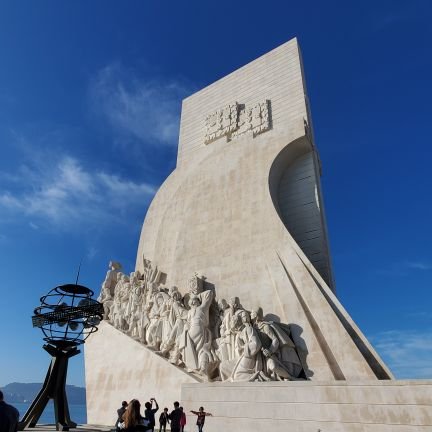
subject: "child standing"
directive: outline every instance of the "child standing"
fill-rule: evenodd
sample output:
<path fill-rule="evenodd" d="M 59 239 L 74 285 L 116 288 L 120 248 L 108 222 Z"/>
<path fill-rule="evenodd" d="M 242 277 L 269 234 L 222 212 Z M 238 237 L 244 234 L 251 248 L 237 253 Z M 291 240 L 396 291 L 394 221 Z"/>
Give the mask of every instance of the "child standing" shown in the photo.
<path fill-rule="evenodd" d="M 198 432 L 203 432 L 203 428 L 205 421 L 205 417 L 208 416 L 212 416 L 212 414 L 208 412 L 205 412 L 203 407 L 200 407 L 198 412 L 196 411 L 191 410 L 191 413 L 197 415 L 197 420 L 196 424 L 198 427 Z"/>
<path fill-rule="evenodd" d="M 168 422 L 169 424 L 168 413 L 168 408 L 164 408 L 163 412 L 160 414 L 159 421 L 160 427 L 159 432 L 166 432 L 166 426 Z"/>

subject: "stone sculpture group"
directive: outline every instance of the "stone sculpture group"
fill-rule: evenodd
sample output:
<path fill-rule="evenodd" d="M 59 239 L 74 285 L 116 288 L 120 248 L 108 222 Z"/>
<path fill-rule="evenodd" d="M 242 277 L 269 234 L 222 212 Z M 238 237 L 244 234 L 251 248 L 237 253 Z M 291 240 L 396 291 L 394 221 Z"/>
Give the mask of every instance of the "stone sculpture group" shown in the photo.
<path fill-rule="evenodd" d="M 200 379 L 213 380 L 246 381 L 297 380 L 306 378 L 304 357 L 292 339 L 289 325 L 271 321 L 266 321 L 261 308 L 249 312 L 243 308 L 238 297 L 216 300 L 214 289 L 205 289 L 205 278 L 195 273 L 188 281 L 188 292 L 183 296 L 176 286 L 168 288 L 161 283 L 162 273 L 145 258 L 143 274 L 137 271 L 133 272 L 129 276 L 121 272 L 121 265 L 116 262 L 111 262 L 98 299 L 104 306 L 104 317 L 111 325 L 150 348 L 173 364 Z"/>

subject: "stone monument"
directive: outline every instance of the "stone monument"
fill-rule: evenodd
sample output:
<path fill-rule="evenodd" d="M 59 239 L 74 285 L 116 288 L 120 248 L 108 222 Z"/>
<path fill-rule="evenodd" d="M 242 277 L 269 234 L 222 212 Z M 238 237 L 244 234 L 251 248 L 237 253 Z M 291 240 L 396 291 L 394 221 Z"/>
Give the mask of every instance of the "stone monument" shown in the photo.
<path fill-rule="evenodd" d="M 311 118 L 298 45 L 295 38 L 184 100 L 182 110 L 177 166 L 158 191 L 146 215 L 139 244 L 135 271 L 128 275 L 122 273 L 120 264 L 112 262 L 101 291 L 106 320 L 86 348 L 86 374 L 89 423 L 113 424 L 117 406 L 121 400 L 136 398 L 146 400 L 155 395 L 167 404 L 179 399 L 188 411 L 205 403 L 214 416 L 206 427 L 209 431 L 231 428 L 261 430 L 281 428 L 297 431 L 315 430 L 350 431 L 410 431 L 431 430 L 431 415 L 426 408 L 431 402 L 431 382 L 398 382 L 336 298 L 320 182 L 320 164 L 312 133 Z"/>

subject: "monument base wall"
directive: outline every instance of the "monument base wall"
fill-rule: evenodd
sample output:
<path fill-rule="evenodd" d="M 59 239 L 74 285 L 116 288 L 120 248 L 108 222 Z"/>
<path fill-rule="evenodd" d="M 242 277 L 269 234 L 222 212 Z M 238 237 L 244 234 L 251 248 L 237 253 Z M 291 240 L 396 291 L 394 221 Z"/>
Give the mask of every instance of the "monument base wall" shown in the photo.
<path fill-rule="evenodd" d="M 181 384 L 196 382 L 193 378 L 152 351 L 107 323 L 102 321 L 99 327 L 99 331 L 90 337 L 85 345 L 86 389 L 87 403 L 87 424 L 114 426 L 117 416 L 117 411 L 123 400 L 129 401 L 134 398 L 138 399 L 142 405 L 152 397 L 156 398 L 162 411 L 165 406 L 172 410 L 173 402 L 180 399 L 181 393 Z"/>
<path fill-rule="evenodd" d="M 432 380 L 424 381 L 306 382 L 274 382 L 187 384 L 182 385 L 181 401 L 187 411 L 196 410 L 201 406 L 214 415 L 206 419 L 205 432 L 213 432 L 226 430 L 263 432 L 274 431 L 307 432 L 432 432 Z M 188 425 L 194 425 L 194 418 L 188 416 Z"/>
<path fill-rule="evenodd" d="M 171 411 L 173 401 L 178 400 L 184 407 L 186 412 L 203 407 L 214 415 L 207 419 L 205 430 L 211 432 L 226 430 L 265 432 L 272 430 L 288 430 L 292 432 L 392 432 L 432 432 L 432 380 L 412 381 L 383 380 L 379 381 L 304 381 L 292 382 L 200 383 L 180 369 L 172 365 L 168 361 L 107 323 L 102 322 L 97 333 L 87 340 L 85 352 L 87 404 L 87 423 L 111 426 L 116 422 L 116 411 L 123 400 L 139 399 L 143 405 L 151 397 L 157 398 L 161 411 L 166 405 Z M 195 430 L 195 417 L 188 414 L 186 430 Z"/>

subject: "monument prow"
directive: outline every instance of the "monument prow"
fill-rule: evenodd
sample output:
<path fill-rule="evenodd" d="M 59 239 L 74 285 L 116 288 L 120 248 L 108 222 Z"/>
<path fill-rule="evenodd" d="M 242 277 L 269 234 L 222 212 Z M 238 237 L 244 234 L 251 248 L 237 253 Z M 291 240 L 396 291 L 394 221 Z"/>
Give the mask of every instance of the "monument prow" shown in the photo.
<path fill-rule="evenodd" d="M 270 423 L 256 403 L 259 394 L 271 401 L 283 390 L 290 407 L 305 402 L 305 416 L 312 403 L 310 387 L 324 392 L 320 401 L 324 407 L 334 402 L 331 396 L 340 382 L 348 398 L 357 398 L 358 382 L 366 384 L 368 394 L 379 388 L 387 405 L 399 396 L 393 375 L 336 297 L 320 179 L 321 168 L 314 140 L 298 42 L 294 39 L 183 100 L 177 166 L 157 192 L 146 214 L 139 243 L 135 270 L 129 277 L 112 266 L 102 287 L 101 298 L 104 302 L 106 323 L 88 345 L 86 352 L 87 385 L 90 421 L 102 422 L 104 409 L 114 413 L 115 404 L 126 396 L 137 397 L 140 393 L 135 380 L 145 385 L 147 395 L 165 394 L 167 404 L 181 397 L 191 408 L 205 400 L 214 403 L 221 421 L 215 420 L 218 430 L 233 426 L 240 430 L 243 423 L 233 410 L 233 400 L 256 408 L 257 431 L 283 425 L 303 432 L 301 418 L 278 416 Z M 113 363 L 97 360 L 96 351 L 106 352 L 112 339 L 121 344 L 123 357 L 140 359 L 131 365 L 116 359 Z M 333 426 L 348 411 L 330 408 L 329 420 L 315 407 L 310 412 L 311 426 L 324 421 Z M 386 421 L 395 414 L 390 406 L 387 414 L 371 420 L 362 414 L 347 417 L 366 423 Z M 340 430 L 388 430 L 378 428 L 354 429 L 348 420 Z M 415 425 L 400 415 L 396 423 L 400 425 Z M 408 384 L 406 388 L 418 393 L 426 388 Z M 222 390 L 229 392 L 228 406 L 219 395 Z M 430 415 L 417 423 L 422 427 L 430 422 Z M 412 402 L 401 399 L 402 412 Z M 423 416 L 423 410 L 416 408 L 413 417 Z M 104 405 L 94 403 L 97 391 Z M 298 391 L 295 397 L 288 397 L 291 390 Z M 356 409 L 364 403 L 354 402 Z"/>
<path fill-rule="evenodd" d="M 318 158 L 313 139 L 299 49 L 294 39 L 189 97 L 183 101 L 177 166 L 155 197 L 147 213 L 138 249 L 136 271 L 142 271 L 142 256 L 149 257 L 167 274 L 166 285 L 185 286 L 188 278 L 198 268 L 214 286 L 217 298 L 239 297 L 247 311 L 261 306 L 265 312 L 274 314 L 280 321 L 295 323 L 302 331 L 302 338 L 307 340 L 309 378 L 315 380 L 362 378 L 390 379 L 392 375 L 376 353 L 367 355 L 374 361 L 367 361 L 338 317 L 336 303 L 331 307 L 322 290 L 331 291 L 334 287 L 321 191 Z M 363 343 L 362 350 L 372 353 L 371 347 Z M 367 340 L 357 330 L 356 340 Z M 352 322 L 345 311 L 338 313 Z M 291 286 L 294 279 L 298 293 Z"/>

